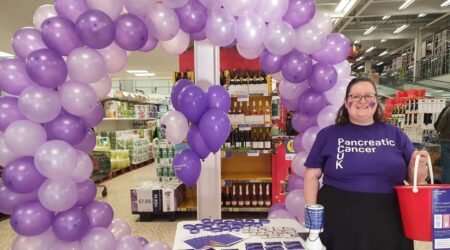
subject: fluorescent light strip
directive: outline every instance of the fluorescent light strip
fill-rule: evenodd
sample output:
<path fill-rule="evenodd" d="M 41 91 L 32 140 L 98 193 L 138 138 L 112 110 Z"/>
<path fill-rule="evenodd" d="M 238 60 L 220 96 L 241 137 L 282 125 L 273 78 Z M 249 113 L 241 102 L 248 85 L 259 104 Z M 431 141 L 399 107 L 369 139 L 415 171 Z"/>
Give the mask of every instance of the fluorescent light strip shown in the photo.
<path fill-rule="evenodd" d="M 150 73 L 146 70 L 127 70 L 126 72 L 131 74 L 142 73 Z"/>
<path fill-rule="evenodd" d="M 335 12 L 342 12 L 347 5 L 349 4 L 350 0 L 341 0 L 337 7 L 336 6 Z"/>
<path fill-rule="evenodd" d="M 386 20 L 390 18 L 392 16 L 388 15 L 384 15 L 386 16 L 383 16 L 382 20 Z"/>
<path fill-rule="evenodd" d="M 427 14 L 426 13 L 422 13 L 417 16 L 420 18 L 425 17 Z"/>
<path fill-rule="evenodd" d="M 379 42 L 383 43 L 387 41 L 387 39 L 383 39 Z"/>
<path fill-rule="evenodd" d="M 402 10 L 407 8 L 416 0 L 406 0 L 399 8 L 399 10 Z"/>
<path fill-rule="evenodd" d="M 365 58 L 362 56 L 358 57 L 356 60 L 356 61 L 360 61 Z"/>
<path fill-rule="evenodd" d="M 361 66 L 357 67 L 357 69 L 361 69 L 364 68 L 364 65 L 359 65 Z"/>
<path fill-rule="evenodd" d="M 10 58 L 15 56 L 12 54 L 0 51 L 0 58 Z"/>
<path fill-rule="evenodd" d="M 381 65 L 384 64 L 384 62 L 380 62 L 375 65 L 379 66 Z"/>
<path fill-rule="evenodd" d="M 360 44 L 361 41 L 360 40 L 356 40 L 355 42 L 354 40 L 354 44 Z"/>
<path fill-rule="evenodd" d="M 372 26 L 364 32 L 363 35 L 367 35 L 373 32 L 377 27 L 378 26 Z"/>
<path fill-rule="evenodd" d="M 444 2 L 439 6 L 443 7 L 446 7 L 450 5 L 450 0 L 448 0 Z"/>
<path fill-rule="evenodd" d="M 407 24 L 405 24 L 396 29 L 396 30 L 392 33 L 397 34 L 401 32 L 407 28 L 408 27 L 410 26 Z"/>
<path fill-rule="evenodd" d="M 389 53 L 389 52 L 390 51 L 386 50 L 380 54 L 378 55 L 381 57 Z"/>
<path fill-rule="evenodd" d="M 343 13 L 344 15 L 348 14 L 346 13 L 349 12 L 349 11 L 358 0 L 351 0 L 349 4 L 346 4 L 348 5 L 344 8 Z"/>
<path fill-rule="evenodd" d="M 144 77 L 155 76 L 155 74 L 153 73 L 138 73 L 133 75 L 140 77 Z"/>
<path fill-rule="evenodd" d="M 374 50 L 376 47 L 373 46 L 371 47 L 364 52 L 367 53 L 368 53 Z"/>

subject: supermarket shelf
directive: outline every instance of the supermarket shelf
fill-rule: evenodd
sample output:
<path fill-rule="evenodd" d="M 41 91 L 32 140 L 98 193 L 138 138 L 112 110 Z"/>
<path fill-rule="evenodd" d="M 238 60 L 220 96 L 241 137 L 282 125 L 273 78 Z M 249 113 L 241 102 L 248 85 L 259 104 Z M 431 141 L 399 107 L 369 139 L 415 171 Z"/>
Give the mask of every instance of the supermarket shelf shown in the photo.
<path fill-rule="evenodd" d="M 269 208 L 263 207 L 222 207 L 222 212 L 267 212 Z M 196 212 L 197 210 L 195 201 L 189 200 L 191 201 L 186 201 L 179 205 L 177 209 L 178 212 Z"/>
<path fill-rule="evenodd" d="M 283 135 L 279 135 L 275 136 L 272 136 L 272 139 L 293 139 L 297 136 Z"/>
<path fill-rule="evenodd" d="M 222 180 L 225 181 L 238 181 L 242 183 L 257 183 L 266 182 L 271 183 L 272 181 L 272 177 L 270 173 L 264 174 L 258 176 L 254 173 L 222 173 Z"/>
<path fill-rule="evenodd" d="M 107 101 L 112 100 L 125 102 L 137 104 L 146 105 L 161 105 L 161 103 L 155 103 L 145 102 L 129 100 L 125 100 L 118 98 L 107 98 L 109 99 L 105 99 L 101 101 Z"/>
<path fill-rule="evenodd" d="M 240 131 L 241 130 L 242 130 L 246 128 L 269 128 L 273 125 L 271 124 L 233 124 L 232 123 L 233 127 L 238 127 Z"/>
<path fill-rule="evenodd" d="M 196 210 L 196 200 L 186 199 L 188 200 L 183 201 L 182 203 L 178 205 L 177 210 L 177 211 L 182 212 L 195 212 Z"/>
<path fill-rule="evenodd" d="M 144 121 L 153 120 L 157 120 L 157 118 L 104 118 L 103 121 Z"/>
<path fill-rule="evenodd" d="M 247 153 L 251 154 L 254 153 L 264 154 L 268 154 L 272 153 L 272 151 L 268 149 L 266 150 L 256 150 L 248 148 L 222 148 L 221 151 L 226 152 L 231 152 L 235 153 L 235 152 L 239 153 L 239 152 L 243 153 Z"/>

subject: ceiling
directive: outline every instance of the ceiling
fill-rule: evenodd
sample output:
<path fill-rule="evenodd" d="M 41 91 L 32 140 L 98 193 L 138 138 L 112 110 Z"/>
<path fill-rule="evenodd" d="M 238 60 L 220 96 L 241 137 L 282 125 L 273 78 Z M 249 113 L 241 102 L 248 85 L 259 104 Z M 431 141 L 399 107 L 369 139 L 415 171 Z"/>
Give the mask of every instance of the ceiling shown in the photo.
<path fill-rule="evenodd" d="M 328 13 L 339 20 L 335 20 L 335 31 L 344 33 L 352 41 L 360 40 L 363 51 L 372 46 L 377 47 L 371 52 L 364 55 L 375 62 L 380 60 L 377 55 L 388 48 L 393 55 L 387 55 L 383 60 L 389 61 L 389 57 L 394 57 L 395 52 L 400 53 L 402 48 L 413 43 L 417 33 L 420 29 L 423 38 L 449 25 L 450 21 L 450 7 L 439 7 L 446 0 L 416 0 L 407 8 L 399 11 L 399 6 L 403 4 L 405 0 L 347 0 L 355 3 L 346 14 L 336 13 L 335 10 L 341 0 L 316 0 L 318 9 Z M 34 10 L 44 4 L 52 4 L 53 0 L 0 0 L 0 38 L 0 51 L 11 53 L 10 39 L 16 30 L 22 27 L 31 26 Z M 150 53 L 142 53 L 132 52 L 129 57 L 129 63 L 126 69 L 146 69 L 155 73 L 160 77 L 170 77 L 178 68 L 178 57 L 162 51 L 159 47 Z M 394 30 L 404 24 L 410 24 L 408 28 L 398 34 L 393 34 Z M 378 26 L 370 35 L 362 35 L 370 26 Z M 121 72 L 114 77 L 130 77 L 127 73 Z M 388 20 L 381 20 L 384 15 L 392 15 Z M 427 13 L 425 17 L 417 17 L 422 13 Z M 388 41 L 381 43 L 382 38 Z"/>

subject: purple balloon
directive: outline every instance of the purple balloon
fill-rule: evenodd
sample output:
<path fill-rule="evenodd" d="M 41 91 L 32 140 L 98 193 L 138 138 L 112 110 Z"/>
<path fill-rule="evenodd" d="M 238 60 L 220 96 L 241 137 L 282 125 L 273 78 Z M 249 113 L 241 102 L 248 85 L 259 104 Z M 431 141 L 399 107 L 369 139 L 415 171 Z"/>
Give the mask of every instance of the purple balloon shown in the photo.
<path fill-rule="evenodd" d="M 12 47 L 17 56 L 22 59 L 24 59 L 32 52 L 40 49 L 47 48 L 42 40 L 41 32 L 34 28 L 26 27 L 17 31 L 14 35 L 12 41 Z"/>
<path fill-rule="evenodd" d="M 304 92 L 300 98 L 298 105 L 298 109 L 301 113 L 309 115 L 317 115 L 326 105 L 327 107 L 327 100 L 324 94 L 316 92 L 310 89 L 309 89 Z"/>
<path fill-rule="evenodd" d="M 88 6 L 86 2 L 86 0 L 55 0 L 54 2 L 55 8 L 59 16 L 61 16 L 67 18 L 73 22 L 76 22 L 77 18 L 84 12 L 88 10 Z"/>
<path fill-rule="evenodd" d="M 312 73 L 308 79 L 308 84 L 311 88 L 317 92 L 324 92 L 329 90 L 336 84 L 338 75 L 336 70 L 332 65 L 328 64 L 320 63 L 316 63 L 313 67 Z"/>
<path fill-rule="evenodd" d="M 63 113 L 65 114 L 60 114 L 57 118 L 50 122 L 44 125 L 45 130 L 46 129 L 48 140 L 62 140 L 67 142 L 72 145 L 76 145 L 80 143 L 85 137 L 88 131 L 84 122 L 78 117 L 68 113 Z"/>
<path fill-rule="evenodd" d="M 178 104 L 181 112 L 188 120 L 192 122 L 197 123 L 208 108 L 208 98 L 205 92 L 199 87 L 195 85 L 190 85 L 183 88 L 178 97 Z"/>
<path fill-rule="evenodd" d="M 194 84 L 191 80 L 185 79 L 181 79 L 177 81 L 175 85 L 172 89 L 171 94 L 171 100 L 173 107 L 174 105 L 175 110 L 180 111 L 178 103 L 178 97 L 180 93 L 184 88 L 185 87 L 189 85 L 193 85 Z"/>
<path fill-rule="evenodd" d="M 114 215 L 113 209 L 112 208 L 108 203 L 99 201 L 93 201 L 92 203 L 86 206 L 83 210 L 87 215 L 89 218 L 91 228 L 98 227 L 103 227 L 107 228 L 111 223 L 113 219 Z"/>
<path fill-rule="evenodd" d="M 11 216 L 10 223 L 15 232 L 21 235 L 26 236 L 35 236 L 40 234 L 46 231 L 51 225 L 54 217 L 54 213 L 48 210 L 44 207 L 37 201 L 32 201 L 19 205 Z"/>
<path fill-rule="evenodd" d="M 88 46 L 94 49 L 101 49 L 106 47 L 110 45 L 114 40 L 114 32 L 115 32 L 113 20 L 109 16 L 103 12 L 99 10 L 88 10 L 79 16 L 76 22 L 76 30 L 82 41 Z"/>
<path fill-rule="evenodd" d="M 283 204 L 285 203 L 278 203 L 274 204 L 269 208 L 268 213 L 270 214 L 275 211 L 278 210 L 282 209 L 286 209 L 285 205 Z"/>
<path fill-rule="evenodd" d="M 221 110 L 226 113 L 230 112 L 231 102 L 231 98 L 229 94 L 223 87 L 218 85 L 214 85 L 214 86 L 209 87 L 207 92 L 208 104 L 208 108 L 217 108 Z"/>
<path fill-rule="evenodd" d="M 67 77 L 68 73 L 67 67 L 65 62 L 63 58 L 58 54 L 54 51 L 49 49 L 44 48 L 33 52 L 26 58 L 26 68 L 27 72 L 32 79 L 41 86 L 50 88 L 54 88 L 64 83 Z"/>
<path fill-rule="evenodd" d="M 95 127 L 101 123 L 105 115 L 105 112 L 103 107 L 101 103 L 97 103 L 94 109 L 88 114 L 80 117 L 84 122 L 86 126 L 90 128 L 94 128 Z"/>
<path fill-rule="evenodd" d="M 288 111 L 294 112 L 297 111 L 298 107 L 298 100 L 288 100 L 281 96 L 280 95 L 281 103 Z"/>
<path fill-rule="evenodd" d="M 43 175 L 38 172 L 35 166 L 33 157 L 22 157 L 24 158 L 19 158 L 7 164 L 3 172 L 2 177 L 3 182 L 6 187 L 12 191 L 18 193 L 23 194 L 32 192 L 37 191 L 40 186 L 46 179 Z"/>
<path fill-rule="evenodd" d="M 28 75 L 26 71 L 26 66 L 24 61 L 19 59 L 13 58 L 15 59 L 6 59 L 0 60 L 0 91 L 3 91 L 9 94 L 15 95 L 19 95 L 24 89 L 30 86 L 37 85 Z"/>
<path fill-rule="evenodd" d="M 96 143 L 96 138 L 95 133 L 90 130 L 86 135 L 82 141 L 78 144 L 74 146 L 74 148 L 82 151 L 88 154 L 92 152 L 92 151 L 95 147 Z"/>
<path fill-rule="evenodd" d="M 192 124 L 187 136 L 188 140 L 188 143 L 192 151 L 194 151 L 201 159 L 205 159 L 211 152 L 207 145 L 206 144 L 200 133 L 197 125 L 193 124 Z"/>
<path fill-rule="evenodd" d="M 336 64 L 343 62 L 349 55 L 351 48 L 351 44 L 348 38 L 343 35 L 344 34 L 338 33 L 333 33 L 327 36 L 326 44 L 323 48 L 316 52 L 311 55 L 313 59 L 321 63 Z"/>
<path fill-rule="evenodd" d="M 131 51 L 135 51 L 141 49 L 147 43 L 148 39 L 148 32 L 146 24 L 138 17 L 134 15 L 128 14 L 126 15 L 121 15 L 115 22 L 115 42 L 121 47 L 126 50 Z"/>
<path fill-rule="evenodd" d="M 281 69 L 282 64 L 284 57 L 285 56 L 280 56 L 272 54 L 268 50 L 264 50 L 261 54 L 259 60 L 261 69 L 265 72 L 272 74 L 279 72 Z"/>
<path fill-rule="evenodd" d="M 293 174 L 288 177 L 288 192 L 289 192 L 296 189 L 303 189 L 304 184 L 303 177 L 298 176 L 295 174 Z"/>
<path fill-rule="evenodd" d="M 139 51 L 144 52 L 149 52 L 156 48 L 157 44 L 158 44 L 158 40 L 154 37 L 150 35 L 150 32 L 146 43 Z"/>
<path fill-rule="evenodd" d="M 293 115 L 292 120 L 292 125 L 295 130 L 299 133 L 303 133 L 305 131 L 310 127 L 315 126 L 317 123 L 317 117 L 314 115 L 309 115 L 304 113 L 298 112 L 297 112 Z"/>
<path fill-rule="evenodd" d="M 19 205 L 30 201 L 34 201 L 38 199 L 37 196 L 37 192 L 33 192 L 24 194 L 20 194 L 13 192 L 7 188 L 4 184 L 0 182 L 0 213 L 7 214 L 12 214 Z"/>
<path fill-rule="evenodd" d="M 298 152 L 303 151 L 305 150 L 302 144 L 302 135 L 304 134 L 298 134 L 294 139 L 294 149 L 296 153 L 300 153 Z"/>
<path fill-rule="evenodd" d="M 183 150 L 176 154 L 173 160 L 173 169 L 177 177 L 185 184 L 189 187 L 195 186 L 200 175 L 201 169 L 201 164 L 200 159 L 193 151 L 189 150 Z"/>
<path fill-rule="evenodd" d="M 66 56 L 70 54 L 70 52 L 79 47 L 83 46 L 83 44 L 79 38 L 76 31 L 75 26 L 69 19 L 59 16 L 55 17 L 52 17 L 44 21 L 41 26 L 42 31 L 42 36 L 43 40 L 47 47 L 56 51 L 61 55 Z"/>
<path fill-rule="evenodd" d="M 284 78 L 290 82 L 295 83 L 299 83 L 304 81 L 308 78 L 312 71 L 312 62 L 311 58 L 307 55 L 297 51 L 298 50 L 294 50 L 288 54 L 283 58 L 282 65 L 282 74 Z"/>
<path fill-rule="evenodd" d="M 141 236 L 135 236 L 139 241 L 142 247 L 143 247 L 149 243 L 150 242 L 143 237 Z"/>
<path fill-rule="evenodd" d="M 78 197 L 77 201 L 75 205 L 77 206 L 81 206 L 83 207 L 89 204 L 95 199 L 97 191 L 96 184 L 90 179 L 89 179 L 77 184 L 78 196 Z"/>
<path fill-rule="evenodd" d="M 230 133 L 231 127 L 231 123 L 226 113 L 219 109 L 212 108 L 205 112 L 205 113 L 201 118 L 199 123 L 199 127 L 200 133 L 202 137 L 205 141 L 211 151 L 215 153 L 219 150 L 225 141 L 228 137 Z"/>
<path fill-rule="evenodd" d="M 313 17 L 316 11 L 316 8 L 314 0 L 290 0 L 289 2 L 289 6 L 287 12 L 283 15 L 283 20 L 291 24 L 293 27 L 295 29 L 299 27 L 304 24 L 308 23 Z"/>
<path fill-rule="evenodd" d="M 4 96 L 0 97 L 0 131 L 4 131 L 8 125 L 15 121 L 24 119 L 24 117 L 20 112 L 18 105 L 18 98 L 9 96 Z"/>
<path fill-rule="evenodd" d="M 201 41 L 206 39 L 207 38 L 206 34 L 204 30 L 201 31 L 196 33 L 192 33 L 190 34 L 192 39 L 196 41 Z"/>
<path fill-rule="evenodd" d="M 199 32 L 203 30 L 206 24 L 207 16 L 207 9 L 200 3 L 196 0 L 190 0 L 187 4 L 175 10 L 178 16 L 180 24 L 180 28 L 187 33 L 195 33 Z"/>
<path fill-rule="evenodd" d="M 90 229 L 90 222 L 88 217 L 84 211 L 78 207 L 74 207 L 66 211 L 58 213 L 53 221 L 52 228 L 55 235 L 58 239 L 66 242 L 77 241 L 81 239 Z"/>

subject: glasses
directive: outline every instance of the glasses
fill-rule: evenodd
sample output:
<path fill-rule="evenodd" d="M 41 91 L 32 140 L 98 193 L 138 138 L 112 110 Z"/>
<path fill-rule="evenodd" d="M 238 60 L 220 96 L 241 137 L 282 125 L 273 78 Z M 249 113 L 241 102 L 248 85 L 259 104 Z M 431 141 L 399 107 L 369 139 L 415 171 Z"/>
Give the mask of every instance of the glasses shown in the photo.
<path fill-rule="evenodd" d="M 365 95 L 351 95 L 347 96 L 353 101 L 356 102 L 360 102 L 362 99 L 363 98 L 368 102 L 374 101 L 376 99 L 377 95 L 375 94 L 367 94 Z"/>

